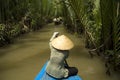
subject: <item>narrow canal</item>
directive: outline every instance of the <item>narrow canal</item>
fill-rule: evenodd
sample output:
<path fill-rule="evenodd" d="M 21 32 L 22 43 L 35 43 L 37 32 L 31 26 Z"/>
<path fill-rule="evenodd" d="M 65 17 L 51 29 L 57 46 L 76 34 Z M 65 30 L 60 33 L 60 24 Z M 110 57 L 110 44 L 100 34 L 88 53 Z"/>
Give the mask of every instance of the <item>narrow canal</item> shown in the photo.
<path fill-rule="evenodd" d="M 84 48 L 84 39 L 77 38 L 77 37 L 73 35 L 66 32 L 62 26 L 63 25 L 55 26 L 52 24 L 48 24 L 50 25 L 47 25 L 42 29 L 38 31 L 29 33 L 30 34 L 26 34 L 16 39 L 16 41 L 12 44 L 6 47 L 0 48 L 0 80 L 34 80 L 35 77 L 38 73 L 44 64 L 48 59 L 50 54 L 49 45 L 48 45 L 50 37 L 51 37 L 54 31 L 57 31 L 61 33 L 62 34 L 64 34 L 71 38 L 75 45 L 75 46 L 70 52 L 70 54 L 67 60 L 70 66 L 75 66 L 79 69 L 79 73 L 78 73 L 83 79 L 84 80 L 120 80 L 120 79 L 119 75 L 115 74 L 112 74 L 112 76 L 109 76 L 105 74 L 105 69 L 104 64 L 101 58 L 97 56 L 95 56 L 92 60 L 90 57 L 88 53 L 87 49 Z"/>

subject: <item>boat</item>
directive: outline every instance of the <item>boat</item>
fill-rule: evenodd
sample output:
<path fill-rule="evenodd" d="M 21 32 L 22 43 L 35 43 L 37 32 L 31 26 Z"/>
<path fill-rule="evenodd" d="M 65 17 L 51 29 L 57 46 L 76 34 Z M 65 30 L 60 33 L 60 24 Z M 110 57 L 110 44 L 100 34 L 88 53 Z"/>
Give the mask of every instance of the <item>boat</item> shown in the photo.
<path fill-rule="evenodd" d="M 49 76 L 46 72 L 46 70 L 47 62 L 46 62 L 38 74 L 35 78 L 34 80 L 59 80 L 57 79 L 56 79 L 53 77 Z M 59 79 L 60 80 L 82 80 L 82 78 L 78 75 L 73 75 L 75 76 L 71 76 L 67 78 L 63 79 Z"/>

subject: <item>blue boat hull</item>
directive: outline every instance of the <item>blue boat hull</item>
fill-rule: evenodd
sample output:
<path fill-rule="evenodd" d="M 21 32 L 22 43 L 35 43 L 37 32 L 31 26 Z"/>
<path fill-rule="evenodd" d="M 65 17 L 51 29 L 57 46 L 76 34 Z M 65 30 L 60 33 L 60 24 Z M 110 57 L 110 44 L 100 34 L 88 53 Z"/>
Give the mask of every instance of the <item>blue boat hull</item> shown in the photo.
<path fill-rule="evenodd" d="M 34 80 L 56 80 L 56 79 L 52 77 L 45 73 L 47 72 L 45 71 L 47 63 L 42 67 L 42 68 L 40 72 L 38 74 Z M 81 76 L 76 75 L 74 76 L 72 76 L 66 79 L 61 79 L 64 80 L 83 80 L 79 77 Z"/>

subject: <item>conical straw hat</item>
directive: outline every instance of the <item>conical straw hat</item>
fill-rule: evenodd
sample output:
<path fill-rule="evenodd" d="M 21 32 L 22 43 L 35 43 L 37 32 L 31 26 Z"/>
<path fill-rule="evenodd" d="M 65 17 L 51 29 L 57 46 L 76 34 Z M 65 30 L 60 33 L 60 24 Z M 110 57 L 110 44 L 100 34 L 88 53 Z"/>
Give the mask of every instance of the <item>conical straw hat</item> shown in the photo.
<path fill-rule="evenodd" d="M 64 35 L 60 35 L 62 36 L 59 36 L 52 41 L 51 43 L 54 48 L 61 50 L 69 50 L 73 48 L 74 46 L 73 42 L 67 37 Z"/>

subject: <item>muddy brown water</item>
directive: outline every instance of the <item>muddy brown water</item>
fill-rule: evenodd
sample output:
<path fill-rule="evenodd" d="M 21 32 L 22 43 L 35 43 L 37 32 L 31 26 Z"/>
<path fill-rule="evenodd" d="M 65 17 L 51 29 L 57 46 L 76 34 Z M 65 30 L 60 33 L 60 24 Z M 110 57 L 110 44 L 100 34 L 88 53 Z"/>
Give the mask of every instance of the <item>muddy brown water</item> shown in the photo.
<path fill-rule="evenodd" d="M 41 69 L 44 64 L 49 58 L 50 52 L 48 42 L 49 44 L 49 40 L 52 35 L 54 31 L 58 31 L 62 34 L 64 34 L 68 36 L 74 42 L 75 46 L 70 52 L 70 54 L 67 60 L 69 65 L 72 66 L 76 66 L 79 70 L 78 76 L 79 75 L 81 76 L 83 80 L 120 80 L 120 75 L 113 73 L 112 76 L 109 76 L 105 74 L 106 67 L 105 69 L 103 61 L 100 57 L 96 56 L 92 59 L 90 57 L 88 53 L 88 50 L 84 48 L 84 39 L 79 38 L 73 35 L 66 32 L 62 26 L 63 25 L 55 26 L 53 25 L 55 24 L 50 24 L 45 26 L 44 27 L 44 28 L 38 31 L 29 33 L 22 36 L 16 39 L 16 41 L 12 44 L 5 47 L 0 48 L 0 80 L 33 80 Z"/>

